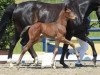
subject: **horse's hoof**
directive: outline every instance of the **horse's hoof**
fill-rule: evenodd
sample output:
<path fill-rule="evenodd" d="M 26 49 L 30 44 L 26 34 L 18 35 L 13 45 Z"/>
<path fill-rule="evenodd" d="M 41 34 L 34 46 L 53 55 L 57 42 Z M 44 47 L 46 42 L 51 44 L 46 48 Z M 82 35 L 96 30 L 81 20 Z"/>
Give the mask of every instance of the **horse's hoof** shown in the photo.
<path fill-rule="evenodd" d="M 7 62 L 9 64 L 9 68 L 12 68 L 13 66 L 12 60 L 10 59 L 8 59 Z"/>
<path fill-rule="evenodd" d="M 53 65 L 52 68 L 55 69 L 56 69 L 56 66 Z"/>
<path fill-rule="evenodd" d="M 13 60 L 9 59 L 8 58 L 7 63 L 11 63 L 12 61 Z"/>
<path fill-rule="evenodd" d="M 10 68 L 12 68 L 14 66 L 11 62 L 10 64 Z"/>
<path fill-rule="evenodd" d="M 94 64 L 94 67 L 96 67 L 96 58 L 93 58 L 92 60 Z"/>
<path fill-rule="evenodd" d="M 34 64 L 37 65 L 38 65 L 38 58 L 37 56 L 34 60 Z"/>
<path fill-rule="evenodd" d="M 69 66 L 67 65 L 63 65 L 63 68 L 69 68 Z"/>
<path fill-rule="evenodd" d="M 16 62 L 16 66 L 19 66 L 20 63 L 18 62 Z"/>
<path fill-rule="evenodd" d="M 33 63 L 36 65 L 38 65 L 38 60 Z"/>
<path fill-rule="evenodd" d="M 56 69 L 56 61 L 52 61 L 51 66 L 53 69 Z"/>
<path fill-rule="evenodd" d="M 45 66 L 41 65 L 41 69 L 45 68 Z"/>
<path fill-rule="evenodd" d="M 38 61 L 37 59 L 34 63 L 36 66 L 38 65 Z"/>
<path fill-rule="evenodd" d="M 51 67 L 54 69 L 56 69 L 56 65 L 53 63 L 52 62 Z"/>
<path fill-rule="evenodd" d="M 68 68 L 70 67 L 63 62 L 61 61 L 60 60 L 60 64 L 63 65 L 63 68 Z"/>
<path fill-rule="evenodd" d="M 94 67 L 96 67 L 96 64 L 94 64 Z"/>

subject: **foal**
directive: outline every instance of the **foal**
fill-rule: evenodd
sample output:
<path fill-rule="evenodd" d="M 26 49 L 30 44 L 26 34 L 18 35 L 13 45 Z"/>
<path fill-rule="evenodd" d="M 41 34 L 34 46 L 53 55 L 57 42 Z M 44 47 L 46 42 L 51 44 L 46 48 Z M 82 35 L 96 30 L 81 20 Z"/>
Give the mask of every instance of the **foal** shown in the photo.
<path fill-rule="evenodd" d="M 40 38 L 41 34 L 42 34 L 47 37 L 50 38 L 54 38 L 55 40 L 55 45 L 54 54 L 52 59 L 52 63 L 54 66 L 54 60 L 56 56 L 58 51 L 59 43 L 62 42 L 66 44 L 68 44 L 74 49 L 76 53 L 76 55 L 79 61 L 79 55 L 77 51 L 78 50 L 75 50 L 75 45 L 71 42 L 66 39 L 65 40 L 66 28 L 67 24 L 66 26 L 68 19 L 75 19 L 76 16 L 74 14 L 70 9 L 66 8 L 64 8 L 60 13 L 58 18 L 56 22 L 48 23 L 44 23 L 38 22 L 33 25 L 31 25 L 28 32 L 29 36 L 29 41 L 28 42 L 24 47 L 21 54 L 19 59 L 17 63 L 18 64 L 19 64 L 23 56 L 28 49 L 36 43 L 37 43 Z"/>

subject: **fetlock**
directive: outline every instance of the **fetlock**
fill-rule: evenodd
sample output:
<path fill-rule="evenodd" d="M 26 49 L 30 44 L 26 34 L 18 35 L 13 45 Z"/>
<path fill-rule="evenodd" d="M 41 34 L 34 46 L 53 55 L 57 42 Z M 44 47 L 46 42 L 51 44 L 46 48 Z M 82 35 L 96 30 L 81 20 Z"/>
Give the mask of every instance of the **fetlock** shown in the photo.
<path fill-rule="evenodd" d="M 35 57 L 34 60 L 34 64 L 37 65 L 38 63 L 38 57 Z"/>

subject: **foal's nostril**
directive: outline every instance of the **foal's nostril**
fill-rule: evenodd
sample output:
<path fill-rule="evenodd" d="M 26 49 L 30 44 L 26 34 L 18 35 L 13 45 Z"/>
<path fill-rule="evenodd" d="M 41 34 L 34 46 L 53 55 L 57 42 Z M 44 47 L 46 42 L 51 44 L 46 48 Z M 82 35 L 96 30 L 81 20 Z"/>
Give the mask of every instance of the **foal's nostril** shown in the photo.
<path fill-rule="evenodd" d="M 71 15 L 71 19 L 75 20 L 76 18 L 76 16 L 75 15 Z"/>

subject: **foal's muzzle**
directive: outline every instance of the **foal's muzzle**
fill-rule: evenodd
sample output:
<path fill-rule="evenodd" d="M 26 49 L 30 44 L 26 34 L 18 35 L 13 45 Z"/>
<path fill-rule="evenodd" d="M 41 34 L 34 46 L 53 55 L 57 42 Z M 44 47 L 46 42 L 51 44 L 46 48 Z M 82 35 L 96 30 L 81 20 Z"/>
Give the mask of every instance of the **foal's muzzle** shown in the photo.
<path fill-rule="evenodd" d="M 75 25 L 81 25 L 81 24 L 80 20 L 76 17 L 73 21 Z"/>

